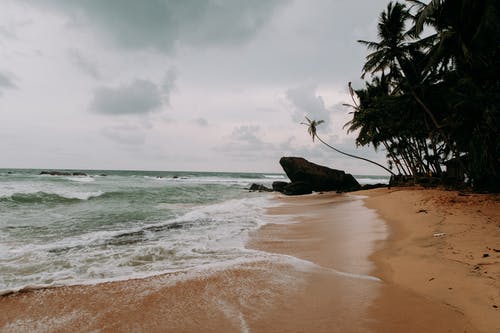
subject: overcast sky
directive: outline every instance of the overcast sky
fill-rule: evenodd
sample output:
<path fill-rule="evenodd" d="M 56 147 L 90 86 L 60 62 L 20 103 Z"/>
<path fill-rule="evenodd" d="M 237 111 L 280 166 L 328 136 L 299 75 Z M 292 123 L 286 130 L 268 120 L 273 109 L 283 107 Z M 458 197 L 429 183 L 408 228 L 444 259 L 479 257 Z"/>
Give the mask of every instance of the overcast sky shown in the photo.
<path fill-rule="evenodd" d="M 91 0 L 0 0 L 0 168 L 50 168 L 281 172 L 278 162 L 281 156 L 301 156 L 315 162 L 356 174 L 384 174 L 383 170 L 361 161 L 346 158 L 310 140 L 303 125 L 304 115 L 327 122 L 318 127 L 318 133 L 333 146 L 385 163 L 384 151 L 375 153 L 372 148 L 356 149 L 353 134 L 347 135 L 342 126 L 350 119 L 349 110 L 340 104 L 349 101 L 347 83 L 352 80 L 354 87 L 361 87 L 360 73 L 367 51 L 355 41 L 359 39 L 375 40 L 378 15 L 387 4 L 385 0 Z"/>

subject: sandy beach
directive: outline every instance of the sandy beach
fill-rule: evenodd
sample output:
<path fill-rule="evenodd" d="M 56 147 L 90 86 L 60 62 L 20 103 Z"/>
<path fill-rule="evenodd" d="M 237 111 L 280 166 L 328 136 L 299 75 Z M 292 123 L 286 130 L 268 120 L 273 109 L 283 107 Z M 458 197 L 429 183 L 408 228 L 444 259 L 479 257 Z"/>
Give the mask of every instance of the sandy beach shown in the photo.
<path fill-rule="evenodd" d="M 364 192 L 370 197 L 366 199 L 366 205 L 375 209 L 389 226 L 390 234 L 388 241 L 382 242 L 378 250 L 371 258 L 375 261 L 377 268 L 375 275 L 381 277 L 387 284 L 382 295 L 371 309 L 379 321 L 379 328 L 388 323 L 387 319 L 391 317 L 391 308 L 399 310 L 407 316 L 424 315 L 424 319 L 432 326 L 441 323 L 451 324 L 451 318 L 443 317 L 432 311 L 426 306 L 423 310 L 411 309 L 398 293 L 398 289 L 416 295 L 434 305 L 440 306 L 452 313 L 457 314 L 477 330 L 481 332 L 500 332 L 500 195 L 472 194 L 459 193 L 455 191 L 427 190 L 415 188 L 389 190 L 381 189 Z M 459 330 L 448 329 L 451 333 Z"/>
<path fill-rule="evenodd" d="M 256 255 L 237 262 L 142 279 L 106 283 L 97 285 L 52 288 L 19 293 L 0 297 L 0 332 L 7 332 L 118 332 L 369 332 L 500 332 L 500 251 L 499 196 L 465 195 L 451 191 L 411 189 L 378 189 L 341 195 L 328 193 L 297 197 L 276 197 L 279 205 L 268 210 L 272 222 L 250 236 L 248 247 L 255 250 Z"/>

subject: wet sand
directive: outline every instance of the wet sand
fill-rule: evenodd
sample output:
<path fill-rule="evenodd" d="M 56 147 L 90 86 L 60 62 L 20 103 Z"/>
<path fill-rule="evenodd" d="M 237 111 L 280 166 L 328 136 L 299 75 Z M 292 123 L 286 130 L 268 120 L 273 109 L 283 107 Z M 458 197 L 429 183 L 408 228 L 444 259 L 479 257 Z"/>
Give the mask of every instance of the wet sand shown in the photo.
<path fill-rule="evenodd" d="M 473 316 L 459 306 L 430 296 L 417 286 L 408 287 L 406 278 L 413 273 L 399 273 L 398 269 L 412 269 L 412 256 L 404 258 L 407 244 L 397 243 L 408 238 L 412 231 L 399 226 L 397 221 L 407 221 L 407 215 L 415 215 L 413 192 L 396 195 L 386 189 L 361 193 L 370 196 L 366 201 L 368 206 L 375 208 L 388 223 L 389 229 L 373 209 L 367 209 L 359 197 L 348 195 L 326 194 L 290 198 L 276 197 L 282 205 L 270 209 L 269 214 L 276 223 L 268 224 L 250 236 L 248 247 L 257 250 L 243 261 L 142 279 L 83 286 L 64 287 L 32 291 L 0 297 L 0 332 L 85 332 L 89 331 L 112 332 L 343 332 L 475 332 L 496 326 L 481 326 Z M 440 280 L 444 277 L 436 273 L 432 282 Z M 401 215 L 394 216 L 390 209 L 401 211 Z M 409 198 L 406 206 L 397 200 Z M 429 282 L 426 275 L 424 281 L 416 281 L 421 285 Z M 410 268 L 397 266 L 400 260 Z M 394 257 L 394 253 L 404 252 L 402 257 Z M 384 241 L 389 232 L 389 241 Z"/>

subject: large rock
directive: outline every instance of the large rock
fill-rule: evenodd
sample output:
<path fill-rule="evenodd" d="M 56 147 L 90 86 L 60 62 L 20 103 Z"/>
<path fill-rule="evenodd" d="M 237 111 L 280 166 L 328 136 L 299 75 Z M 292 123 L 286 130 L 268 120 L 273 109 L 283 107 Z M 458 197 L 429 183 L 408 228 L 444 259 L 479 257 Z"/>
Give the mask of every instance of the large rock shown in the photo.
<path fill-rule="evenodd" d="M 283 192 L 282 193 L 286 195 L 300 195 L 311 194 L 313 191 L 312 185 L 310 183 L 303 181 L 296 181 L 298 182 L 293 182 L 288 184 L 283 188 Z"/>
<path fill-rule="evenodd" d="M 280 181 L 275 181 L 272 183 L 272 187 L 273 191 L 279 192 L 283 193 L 284 191 L 285 185 L 286 187 L 289 183 L 290 182 Z"/>
<path fill-rule="evenodd" d="M 282 157 L 279 161 L 285 172 L 292 183 L 297 182 L 305 182 L 311 184 L 312 190 L 315 191 L 352 191 L 362 188 L 356 180 L 351 174 L 347 174 L 343 171 L 333 169 L 312 163 L 300 157 Z"/>

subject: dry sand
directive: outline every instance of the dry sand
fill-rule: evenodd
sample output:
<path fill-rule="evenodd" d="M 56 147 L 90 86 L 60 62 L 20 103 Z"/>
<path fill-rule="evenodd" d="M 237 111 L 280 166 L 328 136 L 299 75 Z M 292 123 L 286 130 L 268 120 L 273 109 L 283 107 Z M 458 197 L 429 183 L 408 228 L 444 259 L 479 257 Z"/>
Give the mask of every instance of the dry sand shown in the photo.
<path fill-rule="evenodd" d="M 379 189 L 360 193 L 367 196 L 366 205 L 376 210 L 388 224 L 379 219 L 374 210 L 366 209 L 357 196 L 328 194 L 276 199 L 283 204 L 270 210 L 270 214 L 295 223 L 269 224 L 253 234 L 247 246 L 259 250 L 241 262 L 141 279 L 87 286 L 65 287 L 33 291 L 0 297 L 0 332 L 124 332 L 424 332 L 500 332 L 499 291 L 499 267 L 500 231 L 498 197 L 476 195 L 460 197 L 456 192 Z"/>
<path fill-rule="evenodd" d="M 432 314 L 429 308 L 411 309 L 404 301 L 400 302 L 397 290 L 401 289 L 414 295 L 420 295 L 434 304 L 444 305 L 449 309 L 460 314 L 480 332 L 500 332 L 500 195 L 465 194 L 454 191 L 430 190 L 415 188 L 404 189 L 381 189 L 364 192 L 370 197 L 366 201 L 367 206 L 376 209 L 390 227 L 391 233 L 388 241 L 381 243 L 380 248 L 371 258 L 378 264 L 376 274 L 389 284 L 372 308 L 372 312 L 380 320 L 380 325 L 386 325 L 389 321 L 394 303 L 399 303 L 409 315 L 420 312 Z M 427 318 L 431 321 L 449 321 L 436 315 Z"/>

